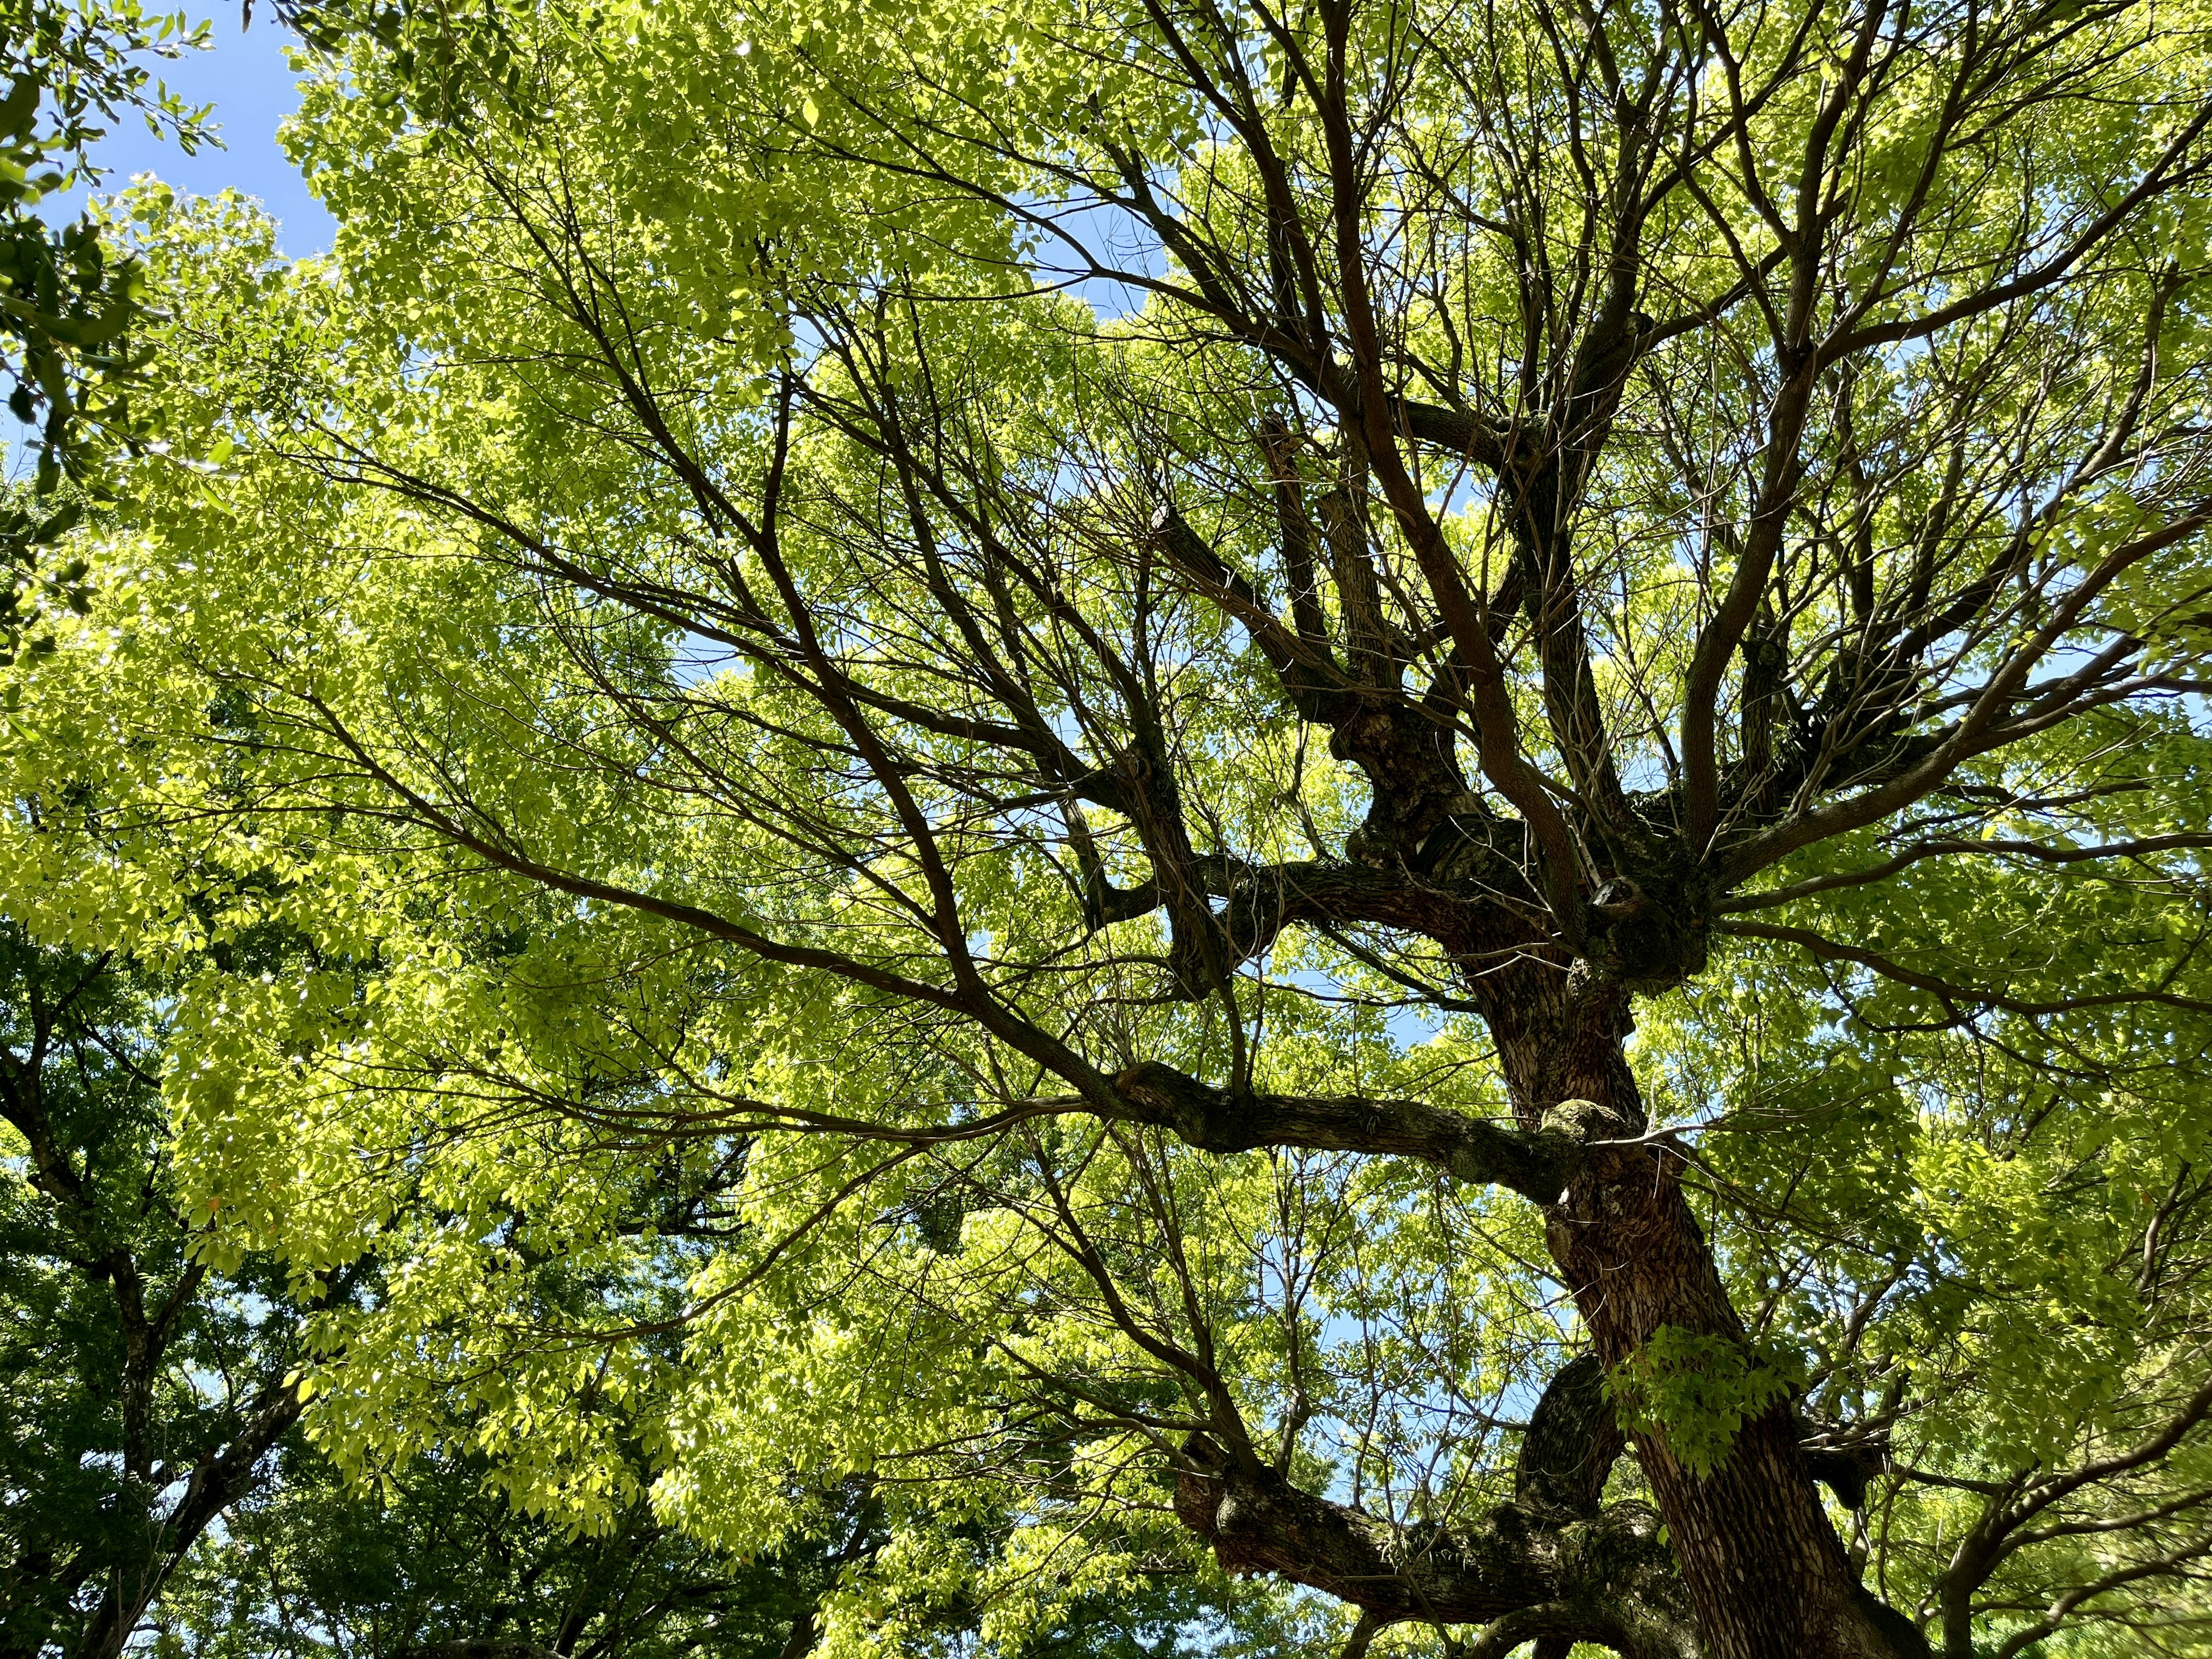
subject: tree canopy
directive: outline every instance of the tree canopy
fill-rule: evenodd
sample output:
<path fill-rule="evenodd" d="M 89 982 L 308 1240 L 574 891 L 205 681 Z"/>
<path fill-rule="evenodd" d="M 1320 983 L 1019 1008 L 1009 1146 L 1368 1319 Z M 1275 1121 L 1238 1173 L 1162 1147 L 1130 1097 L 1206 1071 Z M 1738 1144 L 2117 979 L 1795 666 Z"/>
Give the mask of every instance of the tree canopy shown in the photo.
<path fill-rule="evenodd" d="M 466 1451 L 520 1504 L 589 1533 L 636 1511 L 737 1556 L 781 1549 L 861 1481 L 884 1533 L 819 1604 L 824 1654 L 926 1650 L 955 1606 L 1009 1654 L 1069 1607 L 1176 1575 L 1251 1575 L 1236 1614 L 1258 1647 L 1559 1656 L 2203 1652 L 2212 1484 L 2207 1353 L 2207 604 L 2212 37 L 2198 11 L 2142 3 L 1438 4 L 851 4 L 823 10 L 645 6 L 331 19 L 291 145 L 340 227 L 330 257 L 286 265 L 245 204 L 134 198 L 138 256 L 170 316 L 127 496 L 83 535 L 96 601 L 9 683 L 8 903 L 50 945 L 185 960 L 257 927 L 301 941 L 298 972 L 181 975 L 166 1091 L 200 1261 L 375 1273 L 376 1293 L 312 1313 L 300 1386 L 317 1445 L 350 1476 Z"/>
<path fill-rule="evenodd" d="M 517 1504 L 459 1437 L 432 1455 L 377 1465 L 369 1481 L 351 1480 L 301 1435 L 298 1373 L 308 1315 L 380 1298 L 387 1259 L 364 1256 L 331 1274 L 293 1274 L 265 1252 L 217 1266 L 200 1257 L 160 1103 L 160 1077 L 176 1065 L 169 1023 L 180 967 L 34 947 L 12 925 L 0 929 L 0 1142 L 10 1160 L 0 1212 L 0 1655 L 99 1659 L 149 1649 L 166 1659 L 659 1659 L 703 1651 L 721 1659 L 797 1659 L 813 1647 L 823 1596 L 887 1541 L 879 1504 L 864 1477 L 832 1483 L 773 1552 L 739 1559 L 661 1520 L 635 1494 L 586 1533 Z M 1038 1653 L 1178 1659 L 1199 1632 L 1217 1633 L 1237 1596 L 1218 1577 L 1165 1575 L 1128 1593 L 1077 1599 L 1025 1647 Z M 234 935 L 193 963 L 201 974 L 297 984 L 300 938 L 264 927 Z M 536 1308 L 585 1318 L 607 1307 L 605 1279 L 555 1260 L 537 1276 Z M 956 1642 L 978 1612 L 957 1597 L 932 1610 L 934 1638 Z M 580 1401 L 621 1436 L 623 1407 Z"/>

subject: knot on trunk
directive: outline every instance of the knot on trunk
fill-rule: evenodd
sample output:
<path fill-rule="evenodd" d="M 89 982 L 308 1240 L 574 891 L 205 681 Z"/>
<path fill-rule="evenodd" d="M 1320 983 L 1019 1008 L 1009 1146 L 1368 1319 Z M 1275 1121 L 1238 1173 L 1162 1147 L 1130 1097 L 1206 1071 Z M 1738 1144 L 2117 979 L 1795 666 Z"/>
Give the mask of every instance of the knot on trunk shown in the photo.
<path fill-rule="evenodd" d="M 1578 1152 L 1594 1141 L 1634 1134 L 1636 1127 L 1627 1114 L 1590 1100 L 1570 1097 L 1556 1103 L 1544 1111 L 1538 1133 Z"/>
<path fill-rule="evenodd" d="M 1229 1091 L 1205 1083 L 1169 1065 L 1146 1060 L 1123 1070 L 1114 1079 L 1116 1089 L 1146 1120 L 1169 1128 L 1188 1145 L 1207 1151 L 1230 1152 L 1250 1150 L 1256 1144 Z"/>
<path fill-rule="evenodd" d="M 1347 1513 L 1300 1490 L 1271 1470 L 1240 1467 L 1230 1454 L 1203 1433 L 1194 1433 L 1186 1441 L 1175 1487 L 1174 1507 L 1182 1524 L 1212 1545 L 1217 1562 L 1233 1573 L 1283 1572 L 1329 1588 L 1325 1580 L 1310 1577 L 1317 1568 L 1326 1577 L 1373 1566 L 1384 1552 Z"/>
<path fill-rule="evenodd" d="M 1595 1176 L 1598 1185 L 1610 1187 L 1634 1170 L 1637 1179 L 1648 1181 L 1642 1166 L 1657 1164 L 1656 1180 L 1672 1182 L 1679 1155 L 1643 1139 L 1645 1124 L 1638 1115 L 1586 1099 L 1571 1098 L 1556 1103 L 1543 1113 L 1538 1136 L 1560 1151 L 1571 1183 L 1585 1176 Z M 1571 1193 L 1559 1194 L 1559 1202 L 1571 1202 Z"/>
<path fill-rule="evenodd" d="M 1607 1142 L 1634 1140 L 1642 1133 L 1642 1121 L 1619 1109 L 1587 1099 L 1571 1097 L 1555 1103 L 1544 1110 L 1535 1131 L 1535 1138 L 1558 1162 L 1564 1187 L 1584 1173 L 1595 1161 L 1602 1161 L 1609 1169 L 1622 1152 L 1642 1149 L 1607 1146 Z M 1553 1201 L 1564 1201 L 1568 1194 L 1564 1190 L 1550 1196 Z"/>
<path fill-rule="evenodd" d="M 1827 1486 L 1846 1510 L 1863 1510 L 1871 1481 L 1888 1465 L 1890 1437 L 1886 1430 L 1868 1433 L 1849 1424 L 1810 1421 L 1801 1415 L 1797 1421 L 1801 1450 L 1812 1477 Z"/>
<path fill-rule="evenodd" d="M 1218 1540 L 1224 1531 L 1233 1531 L 1237 1519 L 1233 1501 L 1227 1494 L 1226 1477 L 1231 1462 L 1226 1453 L 1203 1433 L 1193 1433 L 1182 1447 L 1184 1463 L 1176 1472 L 1172 1504 L 1180 1522 L 1197 1536 L 1216 1544 L 1218 1558 L 1220 1554 Z M 1233 1571 L 1237 1570 L 1224 1558 L 1221 1564 Z"/>
<path fill-rule="evenodd" d="M 1709 884 L 1696 870 L 1646 872 L 1609 878 L 1591 896 L 1584 917 L 1585 955 L 1601 980 L 1639 994 L 1653 994 L 1678 986 L 1704 970 L 1707 963 L 1711 920 Z"/>
<path fill-rule="evenodd" d="M 1242 1463 L 1202 1432 L 1185 1441 L 1173 1502 L 1182 1524 L 1208 1542 L 1223 1569 L 1237 1573 L 1276 1572 L 1393 1619 L 1411 1616 L 1426 1599 L 1459 1600 L 1478 1586 L 1485 1566 L 1499 1580 L 1478 1592 L 1487 1597 L 1548 1590 L 1547 1584 L 1529 1583 L 1530 1561 L 1524 1538 L 1491 1542 L 1494 1560 L 1479 1564 L 1439 1528 L 1431 1526 L 1411 1532 L 1305 1492 L 1272 1469 Z"/>

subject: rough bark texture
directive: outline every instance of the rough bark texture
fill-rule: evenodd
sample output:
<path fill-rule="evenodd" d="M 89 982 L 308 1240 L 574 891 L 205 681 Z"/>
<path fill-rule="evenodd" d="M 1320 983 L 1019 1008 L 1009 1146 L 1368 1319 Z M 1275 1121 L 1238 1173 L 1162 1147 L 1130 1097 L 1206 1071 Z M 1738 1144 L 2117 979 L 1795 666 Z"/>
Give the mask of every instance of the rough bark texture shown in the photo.
<path fill-rule="evenodd" d="M 1859 1611 L 1854 1577 L 1798 1447 L 1795 1419 L 1788 1402 L 1778 1402 L 1741 1431 L 1727 1459 L 1704 1477 L 1682 1469 L 1662 1437 L 1647 1431 L 1634 1437 L 1640 1460 L 1677 1545 L 1684 1576 L 1715 1659 L 1776 1659 L 1789 1654 L 1814 1659 L 1887 1654 L 1892 1649 Z M 1595 1146 L 1547 1218 L 1547 1239 L 1606 1365 L 1621 1364 L 1663 1325 L 1741 1341 L 1745 1335 L 1717 1274 L 1710 1249 L 1679 1187 L 1679 1161 L 1662 1146 Z M 1643 1133 L 1641 1113 L 1600 1105 L 1590 1114 L 1592 1127 L 1607 1139 L 1629 1139 Z"/>
<path fill-rule="evenodd" d="M 1622 996 L 1577 990 L 1574 969 L 1553 974 L 1562 992 L 1548 998 L 1534 984 L 1492 1025 L 1525 1034 L 1503 1050 L 1523 1126 L 1572 1130 L 1582 1149 L 1546 1215 L 1547 1244 L 1591 1335 L 1598 1366 L 1620 1366 L 1665 1326 L 1741 1345 L 1747 1337 L 1719 1277 L 1711 1247 L 1681 1189 L 1682 1159 L 1663 1140 L 1644 1141 L 1648 1121 L 1620 1042 Z M 1659 1432 L 1633 1436 L 1640 1462 L 1664 1516 L 1708 1653 L 1717 1659 L 1877 1659 L 1916 1650 L 1917 1636 L 1900 1648 L 1895 1620 L 1874 1613 L 1819 1497 L 1790 1403 L 1782 1400 L 1743 1428 L 1721 1466 L 1702 1476 L 1683 1468 Z M 1547 1035 L 1539 1023 L 1546 1012 L 1558 1023 Z M 1595 1442 L 1595 1422 L 1581 1431 Z"/>

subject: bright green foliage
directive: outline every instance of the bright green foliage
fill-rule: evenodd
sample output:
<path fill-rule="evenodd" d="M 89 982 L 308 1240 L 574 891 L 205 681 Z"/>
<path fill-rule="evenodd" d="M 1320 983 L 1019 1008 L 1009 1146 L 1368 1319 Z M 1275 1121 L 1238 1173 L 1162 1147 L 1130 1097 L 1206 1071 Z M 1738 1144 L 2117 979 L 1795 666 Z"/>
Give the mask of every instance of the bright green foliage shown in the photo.
<path fill-rule="evenodd" d="M 134 339 L 145 308 L 142 270 L 90 210 L 58 229 L 37 210 L 47 198 L 98 179 L 88 150 L 110 122 L 135 114 L 174 136 L 187 154 L 204 137 L 204 111 L 190 111 L 154 79 L 146 62 L 204 46 L 204 26 L 190 27 L 182 14 L 154 15 L 131 0 L 9 0 L 0 14 L 0 373 L 10 383 L 6 403 L 15 419 L 35 430 L 36 490 L 12 487 L 0 509 L 0 660 L 11 659 L 42 610 L 57 601 L 82 607 L 82 563 L 52 563 L 52 549 L 77 520 L 83 504 L 59 489 L 64 471 L 81 482 L 86 429 L 129 434 L 133 425 L 128 388 L 146 359 Z"/>
<path fill-rule="evenodd" d="M 805 1648 L 819 1596 L 878 1543 L 871 1504 L 849 1494 L 825 1515 L 825 1535 L 803 1538 L 789 1553 L 747 1562 L 733 1562 L 633 1509 L 604 1533 L 578 1536 L 518 1513 L 484 1484 L 480 1463 L 429 1458 L 398 1469 L 376 1493 L 349 1491 L 327 1462 L 296 1444 L 287 1448 L 269 1484 L 230 1512 L 225 1533 L 188 1561 L 157 1610 L 154 1652 L 223 1659 L 318 1659 L 336 1652 L 384 1659 L 414 1654 L 522 1659 L 554 1653 L 660 1659 L 697 1652 L 721 1659 L 768 1659 Z M 1205 1612 L 1191 1585 L 1176 1583 L 1123 1606 L 1086 1606 L 1073 1626 L 1046 1633 L 1034 1651 L 1110 1658 L 1178 1655 L 1173 1632 Z"/>
<path fill-rule="evenodd" d="M 482 1653 L 571 1652 L 661 1656 L 698 1650 L 731 1659 L 775 1659 L 819 1588 L 819 1570 L 781 1561 L 739 1569 L 634 1513 L 603 1535 L 579 1538 L 513 1511 L 467 1462 L 428 1459 L 397 1472 L 380 1492 L 349 1492 L 327 1463 L 304 1447 L 288 1446 L 268 1484 L 230 1512 L 225 1531 L 186 1564 L 156 1610 L 155 1652 L 234 1659 L 313 1659 L 339 1652 L 374 1659 L 477 1648 Z"/>
<path fill-rule="evenodd" d="M 2150 981 L 2174 1000 L 2080 1007 L 2043 1018 L 1993 1010 L 1960 1029 L 1940 998 L 1843 966 L 1745 961 L 1711 988 L 1686 997 L 1656 1032 L 1678 1111 L 1717 1117 L 1705 1145 L 1717 1178 L 1750 1200 L 1736 1261 L 1768 1322 L 1809 1355 L 1814 1409 L 1831 1419 L 1864 1414 L 1896 1422 L 1892 1455 L 1904 1467 L 1998 1484 L 2024 1469 L 2063 1468 L 2150 1440 L 2162 1415 L 2202 1385 L 2203 1151 L 2212 1127 L 2201 1079 L 2212 1042 L 2197 956 L 2207 919 L 2200 877 L 2081 861 L 2051 871 L 2047 860 L 2003 851 L 1976 868 L 1930 860 L 1881 889 L 1844 888 L 1796 907 L 1792 919 L 1940 977 L 1970 962 L 2025 1006 Z M 2211 751 L 2176 718 L 2164 732 L 2112 728 L 2038 757 L 2049 770 L 2003 780 L 2021 797 L 2068 776 L 2078 847 L 2202 830 Z M 1889 1587 L 1933 1583 L 1984 1505 L 1975 1490 L 1902 1480 L 1872 1522 L 1875 1559 Z M 2036 1610 L 2142 1558 L 2112 1550 L 2094 1529 L 2066 1522 L 2002 1564 L 1998 1592 Z M 2175 1509 L 2158 1527 L 2158 1552 L 2191 1548 L 2197 1494 L 2212 1477 L 2203 1446 L 2187 1443 L 2131 1486 L 2130 1512 Z M 2201 1628 L 2202 1597 L 2185 1591 L 2160 1607 L 2187 1632 Z M 1875 861 L 1847 846 L 1826 860 L 1829 871 Z"/>
<path fill-rule="evenodd" d="M 109 248 L 98 220 L 88 214 L 57 231 L 33 212 L 44 199 L 97 178 L 88 151 L 110 123 L 134 112 L 176 136 L 187 152 L 203 137 L 204 111 L 190 111 L 155 80 L 145 62 L 204 46 L 205 25 L 190 26 L 181 14 L 154 15 L 131 0 L 83 5 L 12 0 L 0 22 L 0 70 L 9 87 L 0 103 L 0 362 L 13 382 L 8 406 L 20 422 L 40 426 L 44 489 L 70 445 L 79 419 L 114 417 L 120 406 L 84 406 L 87 378 L 115 393 L 115 381 L 137 365 L 124 342 L 143 302 L 138 272 L 129 258 Z"/>
<path fill-rule="evenodd" d="M 179 1212 L 159 1079 L 191 1067 L 173 1018 L 175 981 L 114 958 L 37 950 L 10 924 L 0 930 L 0 1116 L 9 1171 L 0 1192 L 0 1653 L 95 1656 L 148 1633 L 155 1654 L 228 1659 L 400 1659 L 428 1653 L 522 1659 L 554 1653 L 660 1659 L 700 1650 L 720 1659 L 775 1659 L 812 1630 L 821 1597 L 883 1545 L 878 1504 L 860 1483 L 817 1497 L 775 1553 L 735 1559 L 658 1522 L 633 1495 L 606 1508 L 588 1533 L 526 1513 L 509 1500 L 518 1470 L 503 1463 L 490 1480 L 482 1455 L 376 1463 L 360 1488 L 291 1431 L 301 1405 L 290 1375 L 305 1356 L 295 1289 L 266 1257 L 231 1255 L 223 1272 L 191 1259 L 197 1218 Z M 1046 1652 L 1174 1655 L 1178 1633 L 1217 1620 L 1226 1587 L 1179 1577 L 1068 1606 Z M 314 970 L 266 933 L 214 948 L 202 984 L 295 992 Z M 605 1318 L 623 1307 L 623 1283 L 570 1257 L 532 1277 L 538 1317 Z M 343 1274 L 321 1298 L 356 1305 L 407 1294 L 418 1261 L 381 1280 L 390 1256 Z M 712 1190 L 637 1207 L 666 1230 L 663 1273 L 687 1233 L 711 1231 Z M 602 1389 L 577 1401 L 617 1456 L 629 1441 Z M 951 1640 L 980 1610 L 956 1596 L 922 1628 Z"/>
<path fill-rule="evenodd" d="M 1759 1363 L 1735 1344 L 1665 1324 L 1607 1379 L 1607 1394 L 1625 1429 L 1662 1428 L 1677 1459 L 1694 1475 L 1707 1476 L 1723 1461 L 1743 1424 L 1801 1389 L 1794 1352 L 1772 1355 L 1773 1363 Z"/>
<path fill-rule="evenodd" d="M 337 1652 L 377 1659 L 428 1654 L 487 1659 L 538 1659 L 550 1653 L 668 1659 L 695 1651 L 720 1659 L 770 1659 L 805 1648 L 820 1596 L 879 1544 L 872 1504 L 848 1493 L 824 1513 L 825 1528 L 779 1556 L 734 1562 L 634 1509 L 604 1533 L 578 1536 L 518 1513 L 483 1483 L 481 1464 L 431 1458 L 398 1469 L 379 1493 L 350 1492 L 325 1461 L 297 1446 L 288 1448 L 270 1483 L 231 1514 L 226 1534 L 189 1562 L 158 1609 L 155 1653 L 222 1659 L 316 1659 Z M 1043 1659 L 1182 1659 L 1188 1636 L 1215 1626 L 1205 1586 L 1173 1579 L 1076 1606 L 1060 1625 L 1036 1631 L 1028 1650 Z M 933 1638 L 951 1647 L 975 1609 L 954 1606 Z"/>

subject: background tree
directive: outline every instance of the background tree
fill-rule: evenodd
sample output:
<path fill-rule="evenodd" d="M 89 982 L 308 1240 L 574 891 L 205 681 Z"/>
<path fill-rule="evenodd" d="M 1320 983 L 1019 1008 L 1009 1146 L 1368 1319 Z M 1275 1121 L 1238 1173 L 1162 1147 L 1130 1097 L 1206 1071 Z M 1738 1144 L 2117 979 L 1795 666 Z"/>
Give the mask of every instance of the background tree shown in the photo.
<path fill-rule="evenodd" d="M 225 1535 L 188 1562 L 156 1611 L 156 1650 L 239 1659 L 317 1659 L 337 1653 L 371 1659 L 594 1659 L 703 1653 L 738 1659 L 798 1659 L 817 1645 L 819 1601 L 883 1541 L 871 1503 L 849 1493 L 823 1517 L 836 1523 L 775 1557 L 738 1564 L 657 1522 L 641 1503 L 604 1534 L 574 1536 L 556 1523 L 520 1514 L 465 1460 L 422 1458 L 394 1471 L 380 1492 L 361 1492 L 304 1446 L 290 1445 L 276 1476 L 233 1513 Z M 1021 1651 L 1060 1659 L 1166 1659 L 1222 1649 L 1221 1590 L 1185 1576 L 1074 1608 L 1056 1625 L 1031 1632 Z M 978 1610 L 948 1607 L 936 1638 L 951 1649 Z"/>
<path fill-rule="evenodd" d="M 320 1010 L 312 1066 L 289 1013 L 231 1006 L 181 1098 L 234 1239 L 325 1266 L 380 1248 L 357 1194 L 436 1150 L 482 1214 L 591 1237 L 610 1171 L 738 1157 L 745 1226 L 693 1272 L 680 1317 L 697 1387 L 649 1453 L 658 1505 L 712 1538 L 763 1536 L 785 1472 L 903 1474 L 915 1540 L 983 1501 L 1023 1512 L 1003 1585 L 1088 1538 L 1106 1574 L 1181 1527 L 1231 1569 L 1282 1574 L 1390 1625 L 1474 1628 L 1474 1649 L 1775 1655 L 2020 1650 L 2096 1616 L 2184 1631 L 2203 1533 L 2199 1109 L 2161 1080 L 2201 1052 L 2203 529 L 2206 61 L 2193 15 L 1967 3 L 1935 9 L 1010 9 L 510 22 L 471 106 L 426 100 L 415 62 L 368 42 L 313 97 L 295 142 L 342 223 L 334 265 L 292 280 L 218 221 L 155 224 L 193 369 L 168 417 L 196 463 L 146 468 L 144 538 L 107 550 L 115 629 L 26 682 L 41 776 L 129 765 L 119 813 L 310 879 L 320 932 L 361 930 L 399 963 L 378 1008 Z M 417 1436 L 440 1392 L 530 1339 L 619 1367 L 630 1333 L 518 1318 L 495 1287 L 378 1308 L 325 1378 L 357 1435 Z M 520 1475 L 583 1503 L 605 1454 L 580 1442 Z M 1054 275 L 1142 302 L 1115 317 L 1035 291 Z M 1726 999 L 1774 984 L 1793 1000 L 1763 1029 Z M 100 860 L 55 824 L 16 856 Z M 2008 1341 L 2045 1369 L 2007 1403 Z M 1999 1256 L 1985 1235 L 2025 1209 L 2028 1238 Z"/>
<path fill-rule="evenodd" d="M 222 1512 L 259 1483 L 263 1461 L 299 1418 L 301 1401 L 287 1378 L 301 1358 L 301 1314 L 282 1268 L 263 1260 L 218 1276 L 191 1254 L 193 1222 L 177 1197 L 159 1086 L 167 1045 L 163 1008 L 173 988 L 123 957 L 40 948 L 12 921 L 0 927 L 0 1111 L 9 1166 L 0 1195 L 0 1307 L 6 1308 L 0 1450 L 6 1498 L 0 1511 L 0 1638 L 9 1654 L 118 1655 L 172 1571 Z"/>
<path fill-rule="evenodd" d="M 257 919 L 258 899 L 205 878 L 130 951 L 82 868 L 50 888 L 18 879 L 10 905 L 110 939 L 105 951 L 40 945 L 15 919 L 0 922 L 0 1306 L 5 1406 L 0 1412 L 0 1651 L 66 1659 L 125 1651 L 381 1659 L 606 1659 L 707 1651 L 740 1659 L 799 1659 L 820 1644 L 823 1601 L 867 1569 L 887 1536 L 866 1480 L 784 1496 L 799 1521 L 769 1551 L 738 1559 L 658 1521 L 635 1479 L 594 1481 L 550 1515 L 532 1513 L 527 1460 L 556 1438 L 486 1416 L 483 1456 L 465 1419 L 420 1456 L 395 1459 L 342 1429 L 317 1450 L 300 1374 L 336 1313 L 396 1299 L 416 1318 L 451 1316 L 435 1299 L 436 1241 L 465 1222 L 434 1178 L 398 1188 L 410 1212 L 382 1217 L 390 1232 L 432 1249 L 388 1249 L 325 1274 L 295 1275 L 265 1254 L 233 1249 L 182 1190 L 166 1082 L 173 1091 L 231 1012 L 286 1010 L 296 1039 L 303 1006 L 350 1003 L 375 981 L 375 963 L 322 955 L 295 928 Z M 629 1332 L 633 1381 L 674 1358 L 667 1295 L 727 1225 L 727 1155 L 718 1168 L 649 1159 L 602 1199 L 603 1237 L 576 1224 L 558 1242 L 534 1237 L 512 1212 L 468 1237 L 500 1239 L 499 1286 L 538 1323 L 618 1322 Z M 1075 1604 L 1026 1635 L 1025 1651 L 1172 1657 L 1201 1639 L 1217 1652 L 1237 1596 L 1215 1575 L 1182 1570 Z M 631 1456 L 658 1401 L 626 1396 L 599 1364 L 565 1407 L 572 1435 Z M 485 1385 L 490 1399 L 538 1364 L 573 1382 L 556 1342 L 526 1336 Z M 935 1640 L 957 1643 L 981 1614 L 955 1583 L 917 1626 Z M 1006 1519 L 970 1515 L 954 1539 L 968 1553 L 987 1552 Z M 511 956 L 524 935 L 510 931 L 492 949 Z"/>
<path fill-rule="evenodd" d="M 576 1536 L 558 1524 L 519 1512 L 467 1458 L 424 1458 L 392 1470 L 371 1491 L 347 1484 L 328 1461 L 297 1441 L 285 1446 L 271 1479 L 230 1513 L 225 1534 L 189 1562 L 158 1611 L 156 1647 L 173 1652 L 246 1656 L 357 1655 L 365 1659 L 533 1659 L 706 1653 L 758 1659 L 803 1655 L 812 1647 L 812 1603 L 874 1541 L 865 1503 L 846 1503 L 843 1531 L 784 1558 L 738 1565 L 658 1524 L 637 1504 L 602 1533 Z"/>

